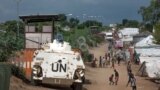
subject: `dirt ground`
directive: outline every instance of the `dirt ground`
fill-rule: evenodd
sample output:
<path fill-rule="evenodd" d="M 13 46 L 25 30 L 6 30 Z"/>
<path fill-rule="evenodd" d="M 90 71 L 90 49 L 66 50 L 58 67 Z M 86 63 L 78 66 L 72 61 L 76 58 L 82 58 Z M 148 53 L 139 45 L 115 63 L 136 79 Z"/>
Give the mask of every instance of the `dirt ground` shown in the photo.
<path fill-rule="evenodd" d="M 89 80 L 91 80 L 92 84 L 84 86 L 89 90 L 132 90 L 130 86 L 126 87 L 126 86 L 128 79 L 126 68 L 125 64 L 123 63 L 122 62 L 120 66 L 119 67 L 116 63 L 115 66 L 115 67 L 118 71 L 120 76 L 119 81 L 117 86 L 113 85 L 109 85 L 109 81 L 108 80 L 110 75 L 113 74 L 114 74 L 113 68 L 109 68 L 111 67 L 109 66 L 106 68 L 93 68 L 95 69 L 88 67 L 87 66 L 87 70 L 86 74 L 88 75 L 86 75 Z M 146 80 L 144 80 L 146 79 L 138 76 L 136 76 L 137 86 L 137 90 L 158 90 L 158 85 L 157 85 L 154 83 L 150 81 Z M 90 52 L 93 53 L 96 58 L 99 59 L 99 56 L 104 56 L 104 55 L 107 51 L 107 44 L 104 44 L 100 45 L 100 46 L 96 48 L 90 49 Z M 132 65 L 132 68 L 135 75 L 137 71 L 139 66 Z"/>
<path fill-rule="evenodd" d="M 94 68 L 90 67 L 90 64 L 87 64 L 86 67 L 86 78 L 88 82 L 88 83 L 83 86 L 84 88 L 84 90 L 132 90 L 130 86 L 126 87 L 126 86 L 128 79 L 126 70 L 126 66 L 122 63 L 120 66 L 116 65 L 115 66 L 115 67 L 118 71 L 120 76 L 119 80 L 118 85 L 109 85 L 109 83 L 108 79 L 110 75 L 114 73 L 113 70 L 114 69 L 109 67 L 111 66 L 109 66 L 105 68 Z M 60 87 L 44 86 L 45 85 L 37 86 L 32 86 L 24 83 L 20 80 L 14 77 L 11 78 L 10 90 L 70 90 L 72 89 Z M 158 90 L 158 85 L 150 81 L 146 80 L 144 78 L 137 76 L 136 75 L 137 86 L 137 90 Z M 90 52 L 94 54 L 95 58 L 96 56 L 98 60 L 99 59 L 99 55 L 104 56 L 104 55 L 107 51 L 107 44 L 102 44 L 95 48 L 90 49 Z M 132 65 L 132 67 L 135 74 L 138 66 Z"/>

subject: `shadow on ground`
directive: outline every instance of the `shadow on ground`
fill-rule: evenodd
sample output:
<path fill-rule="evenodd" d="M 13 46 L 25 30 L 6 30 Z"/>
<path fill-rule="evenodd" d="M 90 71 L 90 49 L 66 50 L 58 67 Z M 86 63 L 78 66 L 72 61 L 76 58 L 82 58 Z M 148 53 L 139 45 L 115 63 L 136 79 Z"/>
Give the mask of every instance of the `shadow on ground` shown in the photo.
<path fill-rule="evenodd" d="M 74 90 L 70 87 L 64 86 L 58 86 L 46 84 L 42 84 L 39 86 L 46 88 L 48 88 L 48 90 Z M 83 87 L 83 90 L 87 90 L 87 89 Z"/>
<path fill-rule="evenodd" d="M 88 79 L 86 79 L 84 84 L 92 84 L 90 80 Z"/>

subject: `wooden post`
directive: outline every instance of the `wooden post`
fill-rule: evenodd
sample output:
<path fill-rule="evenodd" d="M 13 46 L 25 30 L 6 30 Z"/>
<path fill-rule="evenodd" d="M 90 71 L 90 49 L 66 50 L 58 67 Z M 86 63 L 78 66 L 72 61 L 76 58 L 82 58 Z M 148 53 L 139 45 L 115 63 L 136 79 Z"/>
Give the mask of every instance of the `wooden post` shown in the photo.
<path fill-rule="evenodd" d="M 55 35 L 55 31 L 54 22 L 54 18 L 52 21 L 52 32 L 51 36 L 52 34 L 51 38 L 51 42 L 53 42 Z"/>

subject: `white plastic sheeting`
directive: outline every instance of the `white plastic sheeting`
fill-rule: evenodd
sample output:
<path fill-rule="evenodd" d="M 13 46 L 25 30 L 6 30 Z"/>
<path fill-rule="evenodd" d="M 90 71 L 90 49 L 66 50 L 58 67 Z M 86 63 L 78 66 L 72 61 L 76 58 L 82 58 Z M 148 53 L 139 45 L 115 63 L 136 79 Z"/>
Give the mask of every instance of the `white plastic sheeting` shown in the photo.
<path fill-rule="evenodd" d="M 160 48 L 156 47 L 159 45 L 154 44 L 153 41 L 153 37 L 154 36 L 150 35 L 149 36 L 143 39 L 137 43 L 136 43 L 135 47 L 138 47 L 135 49 L 138 54 L 140 54 L 140 61 L 142 64 L 145 60 L 146 64 L 145 62 L 146 71 L 148 75 L 148 77 L 154 78 L 158 77 L 160 77 L 156 75 L 160 75 Z"/>
<path fill-rule="evenodd" d="M 140 63 L 143 63 L 144 61 L 148 62 L 152 62 L 158 60 L 160 61 L 160 57 L 142 57 L 141 55 L 140 59 Z"/>
<path fill-rule="evenodd" d="M 135 46 L 138 47 L 144 47 L 155 46 L 157 45 L 153 43 L 153 37 L 154 36 L 150 35 L 149 36 L 143 39 L 137 43 L 136 44 Z"/>
<path fill-rule="evenodd" d="M 119 31 L 121 32 L 123 36 L 132 36 L 138 34 L 139 34 L 139 29 L 137 28 L 125 28 Z"/>
<path fill-rule="evenodd" d="M 148 77 L 154 78 L 158 77 L 160 77 L 156 75 L 160 75 L 160 59 L 159 61 L 160 57 L 147 57 L 143 58 L 145 57 L 141 58 L 141 61 L 145 61 L 146 63 L 145 62 L 146 71 L 148 75 Z"/>
<path fill-rule="evenodd" d="M 135 49 L 138 54 L 141 54 L 139 55 L 144 57 L 144 56 L 148 57 L 146 56 L 154 57 L 158 57 L 159 56 L 160 58 L 160 49 L 156 48 L 139 48 L 137 49 L 138 48 Z"/>

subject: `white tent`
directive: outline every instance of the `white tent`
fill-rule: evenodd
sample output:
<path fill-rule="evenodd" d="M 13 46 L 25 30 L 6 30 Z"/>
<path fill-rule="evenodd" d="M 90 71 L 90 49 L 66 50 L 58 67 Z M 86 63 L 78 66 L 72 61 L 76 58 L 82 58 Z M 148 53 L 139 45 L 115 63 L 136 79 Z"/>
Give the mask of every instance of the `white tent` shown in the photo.
<path fill-rule="evenodd" d="M 143 77 L 144 73 L 147 74 L 148 77 L 152 78 L 156 78 L 160 77 L 159 74 L 160 76 L 160 60 L 157 60 L 150 58 L 151 59 L 144 62 L 143 63 L 139 70 L 139 72 L 141 72 Z"/>
<path fill-rule="evenodd" d="M 137 48 L 135 49 L 138 54 L 140 54 L 140 56 L 145 57 L 149 57 L 147 56 L 154 57 L 160 57 L 160 49 L 158 48 Z"/>
<path fill-rule="evenodd" d="M 153 37 L 154 36 L 150 35 L 149 36 L 143 39 L 137 43 L 136 43 L 135 47 L 146 47 L 153 46 L 157 46 L 157 45 L 153 43 Z"/>
<path fill-rule="evenodd" d="M 160 61 L 160 57 L 145 57 L 141 56 L 140 59 L 140 63 L 146 62 L 150 62 L 158 60 Z"/>

